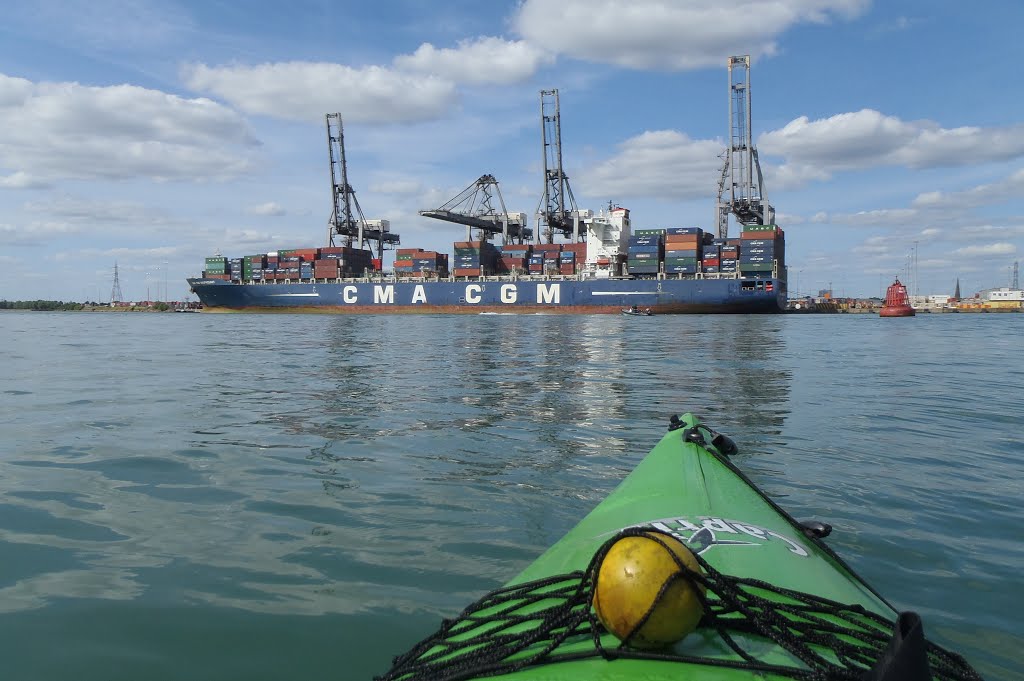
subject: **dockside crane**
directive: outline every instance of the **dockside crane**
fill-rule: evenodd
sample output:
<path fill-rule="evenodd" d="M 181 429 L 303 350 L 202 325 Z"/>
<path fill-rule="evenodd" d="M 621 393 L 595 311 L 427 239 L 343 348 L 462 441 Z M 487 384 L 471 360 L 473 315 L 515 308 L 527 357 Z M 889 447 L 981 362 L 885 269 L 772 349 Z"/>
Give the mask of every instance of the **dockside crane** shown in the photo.
<path fill-rule="evenodd" d="M 729 145 L 723 154 L 724 160 L 718 187 L 717 212 L 717 236 L 725 239 L 728 235 L 729 215 L 733 214 L 740 225 L 752 225 L 775 224 L 775 209 L 769 204 L 764 187 L 757 151 L 752 142 L 750 82 L 750 56 L 731 56 L 728 61 L 729 95 Z"/>
<path fill-rule="evenodd" d="M 459 224 L 466 225 L 467 241 L 472 240 L 472 228 L 477 228 L 483 240 L 500 233 L 505 244 L 515 241 L 519 243 L 532 237 L 533 231 L 526 227 L 526 216 L 522 213 L 508 213 L 498 183 L 493 175 L 484 174 L 455 197 L 436 209 L 419 211 L 420 215 Z"/>
<path fill-rule="evenodd" d="M 332 185 L 332 196 L 333 208 L 328 227 L 328 245 L 336 246 L 336 237 L 342 237 L 343 245 L 364 248 L 376 246 L 377 258 L 382 258 L 385 247 L 400 244 L 399 234 L 391 233 L 387 221 L 375 221 L 371 226 L 365 218 L 356 198 L 354 190 L 348 182 L 342 119 L 340 113 L 328 113 L 326 117 L 326 123 Z"/>
<path fill-rule="evenodd" d="M 580 240 L 579 212 L 567 177 L 563 170 L 562 161 L 559 94 L 557 89 L 540 91 L 543 150 L 544 191 L 537 210 L 537 226 L 538 238 L 542 237 L 553 244 L 555 232 L 559 232 L 567 238 L 571 238 L 575 242 Z"/>

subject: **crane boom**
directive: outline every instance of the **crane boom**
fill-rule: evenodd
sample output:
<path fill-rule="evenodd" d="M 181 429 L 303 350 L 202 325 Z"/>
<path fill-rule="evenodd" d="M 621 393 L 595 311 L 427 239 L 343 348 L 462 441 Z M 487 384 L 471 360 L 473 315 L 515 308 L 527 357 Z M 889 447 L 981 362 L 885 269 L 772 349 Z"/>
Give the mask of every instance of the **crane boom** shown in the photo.
<path fill-rule="evenodd" d="M 373 241 L 376 245 L 377 258 L 382 258 L 386 246 L 400 243 L 400 236 L 382 227 L 370 226 L 364 216 L 353 189 L 348 181 L 345 151 L 343 125 L 340 113 L 328 113 L 326 117 L 327 136 L 332 186 L 332 212 L 328 225 L 328 245 L 335 246 L 335 236 L 344 237 L 344 245 L 365 248 Z"/>
<path fill-rule="evenodd" d="M 471 231 L 474 227 L 483 233 L 484 238 L 493 234 L 502 234 L 506 244 L 510 239 L 517 240 L 521 243 L 532 236 L 532 231 L 526 227 L 525 214 L 508 213 L 496 179 L 493 175 L 485 174 L 472 183 L 464 190 L 437 209 L 419 211 L 420 215 L 467 226 L 467 241 L 472 239 Z M 498 206 L 493 203 L 496 197 Z"/>

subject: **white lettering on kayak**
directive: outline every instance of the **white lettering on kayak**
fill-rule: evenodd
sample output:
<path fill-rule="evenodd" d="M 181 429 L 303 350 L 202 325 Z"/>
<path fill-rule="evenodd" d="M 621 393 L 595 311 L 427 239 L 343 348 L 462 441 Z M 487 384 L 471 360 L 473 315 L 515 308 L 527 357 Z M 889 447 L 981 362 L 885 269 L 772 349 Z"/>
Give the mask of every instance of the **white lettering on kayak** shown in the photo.
<path fill-rule="evenodd" d="M 541 284 L 537 284 L 537 304 L 560 304 L 560 284 L 554 283 L 549 285 Z"/>
<path fill-rule="evenodd" d="M 394 304 L 394 288 L 391 284 L 386 286 L 374 286 L 374 304 Z"/>
<path fill-rule="evenodd" d="M 342 295 L 343 301 L 347 304 L 353 304 L 357 302 L 357 286 L 345 286 L 342 291 Z"/>
<path fill-rule="evenodd" d="M 468 284 L 465 289 L 465 301 L 469 304 L 478 304 L 481 300 L 481 296 L 482 286 L 478 284 Z"/>
<path fill-rule="evenodd" d="M 426 303 L 427 299 L 425 294 L 424 285 L 417 284 L 414 289 L 411 301 L 412 304 L 421 303 Z"/>
<path fill-rule="evenodd" d="M 500 293 L 500 299 L 503 304 L 512 304 L 516 302 L 517 298 L 517 287 L 513 284 L 505 284 L 501 286 Z"/>
<path fill-rule="evenodd" d="M 652 527 L 675 537 L 685 544 L 694 552 L 700 554 L 715 546 L 761 546 L 774 540 L 780 540 L 790 553 L 803 557 L 811 555 L 802 545 L 792 538 L 769 529 L 748 523 L 709 516 L 689 517 L 681 517 L 665 518 L 629 526 L 630 527 Z M 615 534 L 610 531 L 607 535 Z"/>
<path fill-rule="evenodd" d="M 707 518 L 702 520 L 702 526 L 716 532 L 726 532 L 735 534 L 738 531 L 735 529 L 725 521 L 719 518 Z"/>

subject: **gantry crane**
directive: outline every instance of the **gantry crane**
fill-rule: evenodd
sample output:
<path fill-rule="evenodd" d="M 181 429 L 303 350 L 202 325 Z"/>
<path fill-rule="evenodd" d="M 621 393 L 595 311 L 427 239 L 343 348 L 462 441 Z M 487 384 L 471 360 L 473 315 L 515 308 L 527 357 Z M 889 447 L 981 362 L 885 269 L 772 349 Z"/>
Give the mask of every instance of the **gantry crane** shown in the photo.
<path fill-rule="evenodd" d="M 544 237 L 548 243 L 553 243 L 555 232 L 560 232 L 564 236 L 578 242 L 580 238 L 579 213 L 568 179 L 563 170 L 562 159 L 560 122 L 560 108 L 558 90 L 541 90 L 541 120 L 542 124 L 544 189 L 537 211 L 537 228 L 538 238 Z"/>
<path fill-rule="evenodd" d="M 326 122 L 331 175 L 333 208 L 328 227 L 328 245 L 335 246 L 335 236 L 343 237 L 344 245 L 366 248 L 371 242 L 375 243 L 377 257 L 382 258 L 386 246 L 400 243 L 399 235 L 390 232 L 383 220 L 373 226 L 368 225 L 347 177 L 347 165 L 345 153 L 343 125 L 340 113 L 326 114 Z"/>
<path fill-rule="evenodd" d="M 766 196 L 757 151 L 752 142 L 750 83 L 750 56 L 731 56 L 728 61 L 729 95 L 729 145 L 723 154 L 724 160 L 718 188 L 717 213 L 717 236 L 725 239 L 728 235 L 729 216 L 730 212 L 741 225 L 774 224 L 775 213 Z"/>
<path fill-rule="evenodd" d="M 508 213 L 498 186 L 498 182 L 493 175 L 484 174 L 459 194 L 436 209 L 419 211 L 420 215 L 465 225 L 467 230 L 467 241 L 472 239 L 472 228 L 477 228 L 483 240 L 494 234 L 502 234 L 504 243 L 508 244 L 512 240 L 521 243 L 532 236 L 532 231 L 526 227 L 526 215 L 521 213 Z M 493 203 L 496 196 L 500 210 Z"/>

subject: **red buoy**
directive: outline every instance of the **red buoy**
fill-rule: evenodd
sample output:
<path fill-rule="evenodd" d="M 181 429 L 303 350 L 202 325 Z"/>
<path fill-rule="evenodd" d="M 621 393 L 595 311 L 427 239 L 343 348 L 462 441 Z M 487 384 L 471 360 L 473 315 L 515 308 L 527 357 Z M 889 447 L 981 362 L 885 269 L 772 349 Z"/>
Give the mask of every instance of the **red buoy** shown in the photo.
<path fill-rule="evenodd" d="M 886 295 L 885 301 L 879 313 L 879 317 L 907 317 L 915 315 L 915 311 L 909 301 L 907 290 L 905 285 L 901 283 L 897 277 L 894 283 L 888 287 Z"/>

